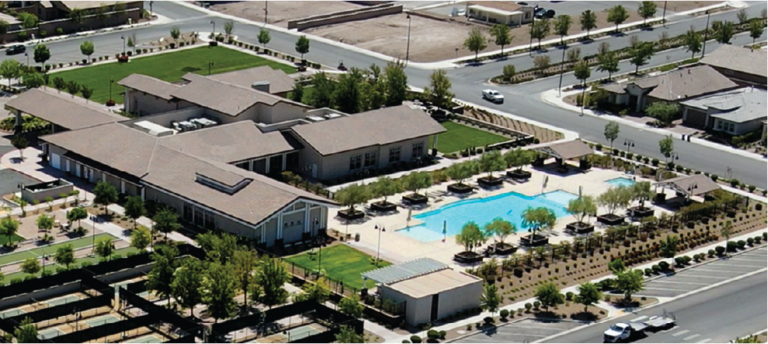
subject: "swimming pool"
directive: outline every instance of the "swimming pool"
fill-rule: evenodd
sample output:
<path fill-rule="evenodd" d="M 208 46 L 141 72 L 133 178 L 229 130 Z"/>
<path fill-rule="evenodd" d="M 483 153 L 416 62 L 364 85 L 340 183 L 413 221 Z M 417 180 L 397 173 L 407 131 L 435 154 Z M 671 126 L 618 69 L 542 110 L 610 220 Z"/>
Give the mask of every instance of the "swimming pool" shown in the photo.
<path fill-rule="evenodd" d="M 619 178 L 614 178 L 606 181 L 606 184 L 607 183 L 614 186 L 622 186 L 629 187 L 635 184 L 635 183 L 636 182 L 631 179 L 623 177 L 617 177 Z"/>
<path fill-rule="evenodd" d="M 565 208 L 570 200 L 578 198 L 579 196 L 560 190 L 531 197 L 514 192 L 507 193 L 485 198 L 464 200 L 452 203 L 435 210 L 413 216 L 424 223 L 396 232 L 423 242 L 443 240 L 442 228 L 445 220 L 446 226 L 446 235 L 450 236 L 458 234 L 466 222 L 475 221 L 481 228 L 496 217 L 500 217 L 515 224 L 520 232 L 525 231 L 521 224 L 521 216 L 526 207 L 547 207 L 554 211 L 558 218 L 567 215 Z"/>

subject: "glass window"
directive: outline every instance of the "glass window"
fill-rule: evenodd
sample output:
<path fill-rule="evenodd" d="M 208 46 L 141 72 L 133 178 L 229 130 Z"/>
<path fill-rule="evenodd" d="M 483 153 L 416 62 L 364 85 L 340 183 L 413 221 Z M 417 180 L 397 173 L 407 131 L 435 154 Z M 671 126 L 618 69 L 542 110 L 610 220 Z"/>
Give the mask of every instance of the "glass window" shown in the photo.
<path fill-rule="evenodd" d="M 717 129 L 723 129 L 723 122 L 718 120 L 717 123 Z"/>
<path fill-rule="evenodd" d="M 364 166 L 367 167 L 376 165 L 376 153 L 374 152 L 370 153 L 365 153 Z"/>
<path fill-rule="evenodd" d="M 183 208 L 183 220 L 190 222 L 192 221 L 193 214 L 193 210 L 192 205 L 188 203 L 184 203 Z"/>
<path fill-rule="evenodd" d="M 204 211 L 198 207 L 194 207 L 194 224 L 198 226 L 203 226 L 204 222 Z"/>
<path fill-rule="evenodd" d="M 395 148 L 391 148 L 389 152 L 389 162 L 391 163 L 400 161 L 401 149 L 401 147 L 397 147 Z"/>
<path fill-rule="evenodd" d="M 350 157 L 350 170 L 355 170 L 361 168 L 362 160 L 362 156 L 360 155 L 356 155 L 358 156 L 354 156 Z"/>
<path fill-rule="evenodd" d="M 204 227 L 207 229 L 215 229 L 215 225 L 214 214 L 210 211 L 205 210 L 205 217 L 204 222 L 205 220 Z"/>
<path fill-rule="evenodd" d="M 424 152 L 423 147 L 423 142 L 419 142 L 421 143 L 417 143 L 413 144 L 412 157 L 413 158 L 420 157 L 424 155 L 423 152 Z"/>

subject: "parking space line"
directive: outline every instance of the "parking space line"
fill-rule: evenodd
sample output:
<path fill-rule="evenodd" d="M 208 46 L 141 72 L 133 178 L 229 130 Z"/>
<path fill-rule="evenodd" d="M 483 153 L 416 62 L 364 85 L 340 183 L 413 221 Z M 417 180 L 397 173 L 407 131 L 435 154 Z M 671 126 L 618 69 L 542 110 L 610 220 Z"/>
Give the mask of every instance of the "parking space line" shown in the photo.
<path fill-rule="evenodd" d="M 685 339 L 682 339 L 687 341 L 695 338 L 700 336 L 700 334 L 696 334 L 683 338 Z"/>
<path fill-rule="evenodd" d="M 675 337 L 683 335 L 691 331 L 688 330 L 683 330 L 679 332 L 671 335 L 673 336 L 674 337 Z"/>
<path fill-rule="evenodd" d="M 737 267 L 756 268 L 762 268 L 766 266 L 760 265 L 754 265 L 742 264 L 742 262 L 737 262 L 740 264 L 728 264 L 727 266 L 723 266 L 724 268 Z M 717 267 L 716 265 L 715 267 Z"/>
<path fill-rule="evenodd" d="M 744 272 L 737 271 L 721 270 L 706 269 L 700 268 L 696 268 L 695 271 L 715 272 L 720 273 L 733 273 L 738 274 L 740 275 L 746 273 Z"/>
<path fill-rule="evenodd" d="M 756 259 L 750 259 L 754 256 L 738 256 L 730 258 L 729 260 L 733 261 L 734 260 L 744 260 L 761 261 L 765 261 L 764 257 L 756 255 L 753 257 Z"/>
<path fill-rule="evenodd" d="M 630 320 L 630 322 L 637 322 L 644 319 L 648 317 L 649 316 L 640 316 L 640 317 Z"/>
<path fill-rule="evenodd" d="M 704 339 L 700 341 L 696 342 L 699 343 L 706 343 L 711 341 L 711 338 L 708 338 Z"/>
<path fill-rule="evenodd" d="M 710 283 L 706 283 L 686 282 L 682 282 L 670 281 L 656 280 L 649 283 L 657 283 L 676 284 L 681 284 L 700 285 L 710 285 Z"/>
<path fill-rule="evenodd" d="M 513 328 L 528 329 L 528 328 L 532 329 L 551 330 L 558 330 L 555 328 L 549 327 L 545 327 L 527 326 L 506 326 L 509 328 Z"/>
<path fill-rule="evenodd" d="M 665 288 L 659 288 L 647 287 L 642 288 L 645 290 L 651 289 L 649 290 L 657 290 L 674 291 L 689 292 L 690 290 L 683 289 Z"/>
<path fill-rule="evenodd" d="M 728 279 L 728 277 L 716 276 L 710 276 L 698 275 L 687 273 L 686 274 L 685 272 L 675 276 L 682 277 L 687 277 L 706 278 L 715 279 L 724 280 Z"/>

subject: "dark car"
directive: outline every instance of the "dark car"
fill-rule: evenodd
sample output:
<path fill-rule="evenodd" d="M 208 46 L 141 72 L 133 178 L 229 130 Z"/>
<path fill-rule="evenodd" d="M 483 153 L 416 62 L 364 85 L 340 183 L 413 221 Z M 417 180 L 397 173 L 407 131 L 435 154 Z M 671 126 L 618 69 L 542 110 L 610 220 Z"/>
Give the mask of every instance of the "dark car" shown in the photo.
<path fill-rule="evenodd" d="M 551 9 L 539 8 L 535 13 L 535 18 L 540 19 L 550 19 L 554 17 L 555 15 L 555 11 Z"/>
<path fill-rule="evenodd" d="M 23 53 L 26 51 L 26 47 L 23 45 L 15 45 L 10 47 L 6 50 L 6 54 L 9 55 L 13 55 Z"/>

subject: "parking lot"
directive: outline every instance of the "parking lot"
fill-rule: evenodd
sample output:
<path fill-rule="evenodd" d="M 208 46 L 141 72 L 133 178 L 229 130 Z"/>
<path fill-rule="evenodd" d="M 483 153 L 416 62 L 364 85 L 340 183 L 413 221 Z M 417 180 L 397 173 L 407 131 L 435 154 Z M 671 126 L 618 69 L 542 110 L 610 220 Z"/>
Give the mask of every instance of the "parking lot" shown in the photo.
<path fill-rule="evenodd" d="M 673 297 L 755 271 L 768 267 L 768 261 L 765 259 L 768 254 L 768 249 L 764 247 L 759 249 L 734 256 L 711 263 L 702 265 L 667 277 L 657 279 L 646 283 L 644 289 L 636 295 L 656 297 Z"/>
<path fill-rule="evenodd" d="M 583 325 L 582 323 L 569 321 L 551 321 L 527 319 L 522 321 L 507 324 L 488 331 L 476 334 L 459 339 L 455 342 L 468 343 L 510 343 L 514 342 L 521 343 L 531 342 Z"/>

